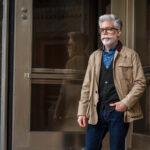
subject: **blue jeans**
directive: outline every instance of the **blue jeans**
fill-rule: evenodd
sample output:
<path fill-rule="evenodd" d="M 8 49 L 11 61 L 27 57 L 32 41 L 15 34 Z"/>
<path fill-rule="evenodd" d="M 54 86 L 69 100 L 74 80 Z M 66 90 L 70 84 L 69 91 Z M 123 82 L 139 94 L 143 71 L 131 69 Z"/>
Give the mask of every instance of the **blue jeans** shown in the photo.
<path fill-rule="evenodd" d="M 129 125 L 129 123 L 124 123 L 124 114 L 123 112 L 119 112 L 115 110 L 111 112 L 107 112 L 105 109 L 101 112 L 98 112 L 98 122 L 96 125 L 92 125 L 88 124 L 87 132 L 86 137 L 86 150 L 101 150 L 102 146 L 102 141 L 108 131 L 109 131 L 110 137 L 109 142 L 110 140 L 110 150 L 125 150 L 125 138 L 127 134 Z"/>

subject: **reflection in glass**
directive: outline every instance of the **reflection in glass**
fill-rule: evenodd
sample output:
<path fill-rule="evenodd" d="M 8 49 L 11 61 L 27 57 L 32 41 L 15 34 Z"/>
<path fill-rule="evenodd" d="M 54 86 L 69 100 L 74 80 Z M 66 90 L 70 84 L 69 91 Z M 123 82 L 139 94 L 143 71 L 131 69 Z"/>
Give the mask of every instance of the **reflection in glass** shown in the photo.
<path fill-rule="evenodd" d="M 66 63 L 65 73 L 64 74 L 66 75 L 66 79 L 62 80 L 62 86 L 56 79 L 56 83 L 54 84 L 47 82 L 50 85 L 34 84 L 32 86 L 32 101 L 31 130 L 38 130 L 71 131 L 81 131 L 84 129 L 81 129 L 77 123 L 77 116 L 78 100 L 79 102 L 81 88 L 84 75 L 87 64 L 88 58 L 86 54 L 87 41 L 87 37 L 85 34 L 77 32 L 71 32 L 69 33 L 68 34 L 68 39 L 67 50 L 69 58 Z"/>
<path fill-rule="evenodd" d="M 97 19 L 95 14 L 95 10 L 96 2 L 88 0 L 33 0 L 33 30 L 32 57 L 31 96 L 31 130 L 34 131 L 82 131 L 82 130 L 77 123 L 77 109 L 80 96 L 80 92 L 86 68 L 87 64 L 88 56 L 93 51 L 88 51 L 95 49 L 96 41 L 96 30 L 97 24 L 95 24 Z M 90 11 L 93 15 L 88 15 Z M 88 42 L 89 36 L 90 38 L 90 42 Z M 92 5 L 92 8 L 89 6 Z M 91 25 L 88 23 L 91 22 Z"/>
<path fill-rule="evenodd" d="M 63 81 L 63 85 L 61 87 L 59 96 L 57 102 L 54 117 L 55 120 L 59 120 L 62 123 L 60 127 L 61 127 L 61 131 L 69 131 L 73 129 L 75 131 L 81 130 L 77 123 L 77 114 L 78 102 L 80 97 L 80 93 L 82 84 L 82 81 L 74 81 L 66 79 L 66 80 Z M 85 54 L 86 47 L 87 41 L 87 37 L 83 34 L 81 33 L 71 32 L 67 35 L 69 36 L 68 45 L 67 52 L 68 50 L 69 59 L 66 64 L 66 68 L 69 72 L 70 69 L 80 70 L 81 71 L 86 69 L 87 63 L 87 57 Z"/>

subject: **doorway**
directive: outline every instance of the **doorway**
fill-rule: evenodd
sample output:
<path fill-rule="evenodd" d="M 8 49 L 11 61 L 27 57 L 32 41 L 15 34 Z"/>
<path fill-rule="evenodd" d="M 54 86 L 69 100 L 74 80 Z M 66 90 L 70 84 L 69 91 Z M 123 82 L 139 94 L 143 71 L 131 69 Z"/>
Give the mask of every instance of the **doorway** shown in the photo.
<path fill-rule="evenodd" d="M 102 4 L 105 11 L 109 9 L 108 4 L 101 1 L 79 0 L 50 0 L 16 0 L 15 7 L 15 21 L 14 66 L 14 84 L 13 107 L 13 143 L 12 141 L 13 150 L 49 150 L 47 149 L 56 150 L 80 150 L 84 148 L 85 135 L 85 131 L 78 126 L 77 121 L 77 108 L 80 95 L 80 91 L 88 61 L 89 56 L 97 47 L 98 36 L 97 33 L 97 23 L 98 15 L 102 14 Z"/>

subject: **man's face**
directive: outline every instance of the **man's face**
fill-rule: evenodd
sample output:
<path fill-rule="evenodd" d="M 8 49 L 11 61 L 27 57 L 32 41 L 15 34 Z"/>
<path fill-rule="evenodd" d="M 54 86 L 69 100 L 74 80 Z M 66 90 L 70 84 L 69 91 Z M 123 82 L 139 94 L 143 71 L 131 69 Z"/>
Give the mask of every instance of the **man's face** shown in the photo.
<path fill-rule="evenodd" d="M 74 43 L 72 39 L 73 38 L 69 38 L 67 48 L 68 53 L 69 57 L 72 57 L 74 53 L 75 49 L 74 51 L 75 47 Z"/>
<path fill-rule="evenodd" d="M 115 27 L 114 26 L 114 21 L 104 21 L 101 25 L 99 32 L 100 32 L 101 38 L 102 43 L 106 46 L 110 46 L 117 41 L 121 34 L 121 31 Z"/>

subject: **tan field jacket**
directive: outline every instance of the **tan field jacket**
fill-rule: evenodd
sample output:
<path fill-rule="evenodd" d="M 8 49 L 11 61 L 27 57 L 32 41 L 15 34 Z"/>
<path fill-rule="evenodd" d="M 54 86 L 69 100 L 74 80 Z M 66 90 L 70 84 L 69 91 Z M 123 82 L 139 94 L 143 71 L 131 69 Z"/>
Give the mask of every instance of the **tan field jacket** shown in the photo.
<path fill-rule="evenodd" d="M 140 105 L 139 104 L 139 99 L 143 93 L 146 86 L 146 82 L 141 63 L 138 55 L 135 51 L 124 46 L 120 43 L 115 52 L 113 64 L 113 68 L 114 82 L 116 89 L 116 90 L 121 101 L 126 105 L 128 109 L 127 110 L 124 114 L 124 122 L 131 122 L 131 121 L 143 118 L 143 116 Z M 77 116 L 83 115 L 87 117 L 89 125 L 90 124 L 96 124 L 98 121 L 97 109 L 97 104 L 99 100 L 98 87 L 100 72 L 101 63 L 102 55 L 102 51 L 101 49 L 93 52 L 90 57 L 89 60 L 81 92 L 81 97 L 79 103 L 78 112 Z"/>

